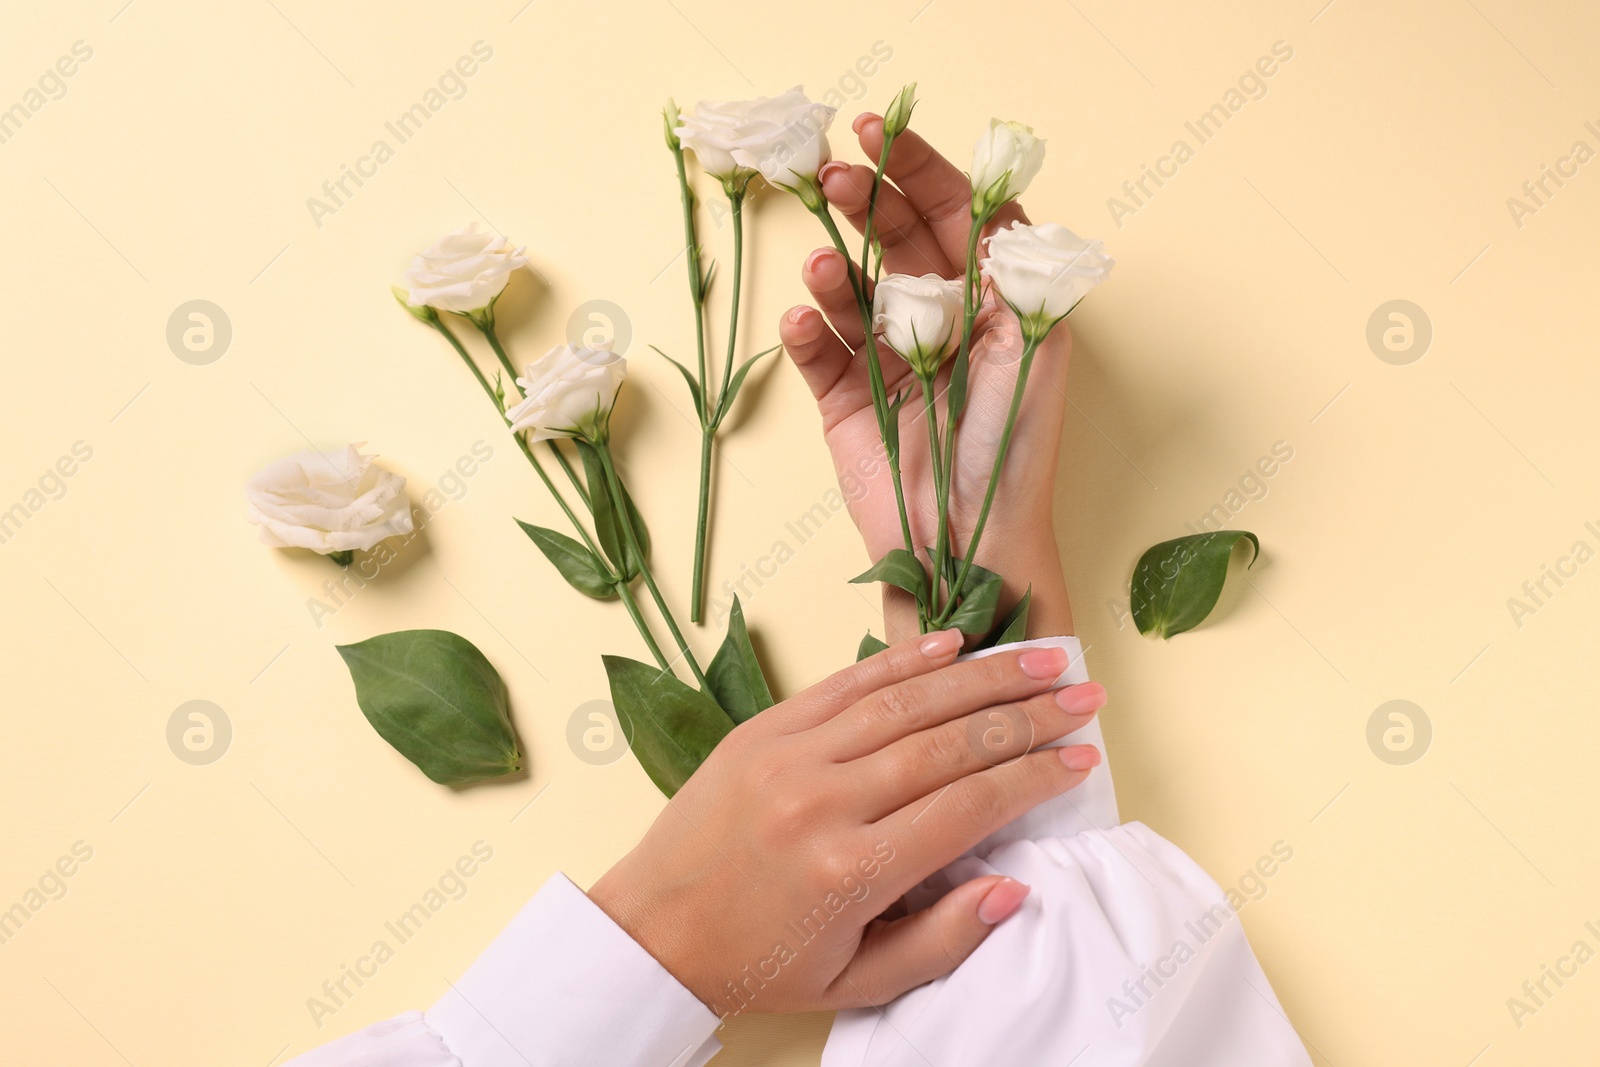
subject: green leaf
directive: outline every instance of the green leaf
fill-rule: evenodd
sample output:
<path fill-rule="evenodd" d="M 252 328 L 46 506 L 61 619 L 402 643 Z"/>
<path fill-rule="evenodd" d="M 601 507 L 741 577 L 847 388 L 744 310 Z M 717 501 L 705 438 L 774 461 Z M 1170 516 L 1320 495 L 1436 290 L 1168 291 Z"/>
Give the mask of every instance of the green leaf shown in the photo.
<path fill-rule="evenodd" d="M 336 646 L 350 671 L 361 710 L 378 734 L 434 781 L 448 785 L 463 785 L 495 778 L 520 770 L 522 758 L 510 725 L 506 687 L 495 669 L 472 643 L 453 633 L 437 630 L 412 630 L 383 634 L 352 645 Z"/>
<path fill-rule="evenodd" d="M 858 646 L 856 662 L 859 662 L 888 648 L 888 644 L 874 636 L 869 630 L 863 637 Z"/>
<path fill-rule="evenodd" d="M 701 387 L 691 371 L 681 363 L 669 356 L 659 348 L 652 344 L 650 347 L 680 371 L 692 394 L 696 412 L 703 420 L 705 416 L 703 396 Z"/>
<path fill-rule="evenodd" d="M 686 685 L 670 672 L 622 656 L 602 656 L 609 680 L 613 703 L 631 749 L 653 782 L 670 799 L 735 725 L 728 715 L 709 697 Z"/>
<path fill-rule="evenodd" d="M 851 579 L 851 583 L 883 582 L 912 593 L 920 603 L 925 603 L 927 592 L 927 577 L 920 563 L 913 554 L 901 547 L 890 550 L 885 556 L 865 572 Z"/>
<path fill-rule="evenodd" d="M 1026 640 L 1029 609 L 1031 605 L 1031 583 L 1023 596 L 994 629 L 978 646 L 979 649 L 992 647 Z"/>
<path fill-rule="evenodd" d="M 1003 584 L 1002 576 L 975 564 L 970 568 L 959 604 L 949 618 L 947 625 L 960 629 L 963 633 L 980 635 L 988 633 L 993 625 Z M 964 561 L 953 560 L 958 576 Z"/>
<path fill-rule="evenodd" d="M 1154 545 L 1141 556 L 1134 570 L 1130 592 L 1132 616 L 1141 634 L 1155 633 L 1165 639 L 1191 629 L 1204 620 L 1217 603 L 1223 588 L 1232 550 L 1241 539 L 1248 539 L 1253 548 L 1250 566 L 1260 554 L 1260 544 L 1255 534 L 1245 531 L 1225 530 L 1181 537 Z"/>
<path fill-rule="evenodd" d="M 725 386 L 719 404 L 719 409 L 716 414 L 715 423 L 719 425 L 729 412 L 749 372 L 758 361 L 766 355 L 778 351 L 781 346 L 775 346 L 751 357 L 740 366 Z"/>
<path fill-rule="evenodd" d="M 568 582 L 580 592 L 595 599 L 606 600 L 616 598 L 618 594 L 609 571 L 588 547 L 570 537 L 555 531 L 516 520 L 520 527 Z"/>
<path fill-rule="evenodd" d="M 893 397 L 888 398 L 887 419 L 883 434 L 886 456 L 896 460 L 900 453 L 900 433 L 899 416 L 902 409 L 912 395 L 912 389 L 908 387 Z"/>
<path fill-rule="evenodd" d="M 743 723 L 775 703 L 751 643 L 741 604 L 735 595 L 730 614 L 727 634 L 706 671 L 707 680 L 716 700 L 735 723 Z"/>
<path fill-rule="evenodd" d="M 619 522 L 618 510 L 612 496 L 601 459 L 593 446 L 584 441 L 576 441 L 577 447 L 583 463 L 597 538 L 605 555 L 629 581 L 639 575 L 639 562 L 631 559 L 631 553 L 626 553 L 625 536 Z M 628 513 L 633 521 L 634 533 L 644 553 L 648 554 L 650 545 L 649 533 L 624 485 L 623 488 Z"/>

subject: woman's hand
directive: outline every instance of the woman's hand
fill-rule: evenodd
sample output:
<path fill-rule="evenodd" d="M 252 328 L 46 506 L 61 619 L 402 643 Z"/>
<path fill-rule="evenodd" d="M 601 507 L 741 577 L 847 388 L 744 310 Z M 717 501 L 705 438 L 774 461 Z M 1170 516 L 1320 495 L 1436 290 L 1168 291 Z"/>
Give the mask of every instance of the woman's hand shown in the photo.
<path fill-rule="evenodd" d="M 904 893 L 1001 826 L 1082 781 L 1100 758 L 1093 745 L 1031 750 L 1077 729 L 1104 703 L 1104 690 L 1094 682 L 1047 692 L 1068 662 L 1062 649 L 1033 649 L 952 665 L 962 643 L 959 631 L 947 630 L 904 642 L 838 673 L 736 728 L 659 815 L 642 841 L 590 889 L 589 897 L 710 1008 L 725 1016 L 745 1011 L 788 1012 L 876 1005 L 953 970 L 1024 900 L 1028 887 L 999 876 L 978 878 L 955 889 L 926 911 L 889 921 L 879 918 Z"/>
<path fill-rule="evenodd" d="M 818 400 L 825 436 L 854 519 L 874 562 L 903 543 L 895 497 L 872 406 L 862 328 L 845 261 L 833 248 L 820 248 L 807 259 L 801 275 L 817 306 L 794 307 L 780 320 L 780 338 Z M 1071 618 L 1053 529 L 1052 506 L 1071 340 L 1064 323 L 1052 331 L 1036 357 L 993 509 L 975 562 L 1005 576 L 1007 603 L 1033 584 L 1032 629 L 1045 633 L 1071 633 Z M 889 272 L 959 277 L 963 271 L 971 221 L 969 179 L 912 131 L 896 138 L 878 197 L 875 224 Z M 1018 325 L 1008 309 L 990 306 L 979 317 L 971 352 L 968 401 L 959 427 L 949 517 L 958 553 L 968 544 L 993 464 L 1016 379 L 1022 344 Z M 937 508 L 920 396 L 914 396 L 901 411 L 902 472 L 909 522 L 918 548 L 935 543 Z M 827 199 L 860 231 L 865 222 L 874 168 L 837 162 L 826 164 L 819 176 Z M 916 632 L 915 609 L 907 594 L 886 586 L 885 614 L 892 640 Z M 882 148 L 882 118 L 860 115 L 854 126 L 866 156 L 876 163 Z M 908 366 L 881 345 L 883 372 L 890 394 L 915 383 Z M 1015 201 L 1000 210 L 987 233 L 1026 218 Z"/>

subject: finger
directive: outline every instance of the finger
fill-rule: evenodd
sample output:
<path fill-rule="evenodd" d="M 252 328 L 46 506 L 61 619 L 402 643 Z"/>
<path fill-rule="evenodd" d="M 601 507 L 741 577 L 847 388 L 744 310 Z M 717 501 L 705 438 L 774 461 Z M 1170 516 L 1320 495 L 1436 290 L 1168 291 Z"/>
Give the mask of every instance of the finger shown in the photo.
<path fill-rule="evenodd" d="M 972 191 L 969 176 L 947 160 L 919 135 L 909 129 L 896 136 L 885 170 L 886 174 L 904 194 L 912 207 L 921 213 L 950 264 L 965 269 L 967 240 L 970 232 Z M 883 141 L 883 125 L 881 117 L 870 113 L 858 117 L 854 126 L 862 148 L 870 159 L 880 158 Z M 1001 208 L 987 232 L 1027 219 L 1020 206 L 1014 201 Z"/>
<path fill-rule="evenodd" d="M 958 630 L 949 629 L 919 636 L 893 646 L 829 676 L 763 716 L 772 715 L 783 732 L 790 733 L 809 729 L 829 720 L 864 697 L 885 687 L 948 666 L 960 652 L 964 637 Z"/>
<path fill-rule="evenodd" d="M 825 740 L 831 756 L 841 762 L 860 759 L 912 734 L 983 709 L 1029 697 L 1050 687 L 1068 667 L 1069 655 L 1062 648 L 1039 648 L 1003 653 L 954 665 L 946 670 L 931 672 L 878 688 L 828 723 Z"/>
<path fill-rule="evenodd" d="M 830 248 L 819 248 L 808 257 L 802 269 L 802 280 L 818 306 L 845 344 L 852 349 L 859 349 L 864 343 L 862 324 L 847 262 L 837 250 Z"/>
<path fill-rule="evenodd" d="M 1105 691 L 1098 683 L 1090 682 L 1040 694 L 1025 701 L 992 707 L 910 735 L 852 764 L 849 779 L 861 793 L 860 809 L 867 818 L 875 820 L 968 775 L 1011 762 L 1033 750 L 1082 728 L 1105 703 Z"/>
<path fill-rule="evenodd" d="M 1089 744 L 1039 750 L 1012 762 L 959 779 L 930 796 L 912 802 L 874 824 L 871 830 L 890 844 L 896 854 L 895 874 L 883 888 L 890 894 L 902 894 L 928 873 L 948 864 L 995 831 L 1040 804 L 1062 795 L 1083 781 L 1100 760 L 1100 750 Z"/>
<path fill-rule="evenodd" d="M 970 956 L 998 924 L 1017 912 L 1031 890 L 1026 884 L 999 875 L 976 878 L 950 891 L 931 907 L 892 922 L 874 922 L 867 929 L 854 957 L 826 991 L 828 1007 L 839 1009 L 880 1005 L 915 987 L 950 973 Z"/>
<path fill-rule="evenodd" d="M 816 309 L 805 304 L 790 309 L 779 321 L 778 334 L 782 344 L 816 399 L 820 401 L 839 388 L 851 386 L 847 378 L 856 377 L 864 388 L 868 385 L 864 366 L 854 358 L 854 352 L 843 343 Z"/>
<path fill-rule="evenodd" d="M 932 273 L 951 278 L 956 274 L 924 219 L 899 190 L 885 181 L 880 186 L 874 213 L 874 232 L 882 246 L 885 266 L 890 272 L 917 275 Z M 874 171 L 868 167 L 833 161 L 824 166 L 819 174 L 824 193 L 831 204 L 840 210 L 859 232 L 863 232 L 872 189 Z"/>

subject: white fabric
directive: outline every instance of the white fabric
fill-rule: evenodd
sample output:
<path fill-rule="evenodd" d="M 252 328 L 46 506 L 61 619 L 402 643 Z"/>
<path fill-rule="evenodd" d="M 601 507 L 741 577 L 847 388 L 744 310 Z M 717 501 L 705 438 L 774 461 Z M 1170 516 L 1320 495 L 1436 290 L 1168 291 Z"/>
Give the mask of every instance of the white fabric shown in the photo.
<path fill-rule="evenodd" d="M 1309 1067 L 1310 1061 L 1285 1017 L 1219 887 L 1188 857 L 1140 823 L 1120 825 L 1108 765 L 1103 762 L 1080 787 L 1008 825 L 906 896 L 913 907 L 924 907 L 955 885 L 985 874 L 1004 873 L 1033 887 L 1028 898 L 955 973 L 912 991 L 884 1008 L 839 1013 L 823 1054 L 822 1067 L 961 1067 L 990 1064 L 1052 1064 L 1084 1067 Z M 564 876 L 551 878 L 435 1007 L 382 1022 L 291 1061 L 294 1067 L 702 1067 L 721 1047 L 712 1035 L 719 1020 Z M 1066 636 L 1024 643 L 1067 648 L 1070 664 L 1056 685 L 1088 681 L 1078 640 Z M 1097 720 L 1059 742 L 1103 745 Z"/>
<path fill-rule="evenodd" d="M 824 1051 L 821 1067 L 968 1067 L 975 1064 L 1049 1064 L 1097 1067 L 1310 1067 L 1311 1061 L 1285 1017 L 1220 888 L 1185 854 L 1139 823 L 1120 825 L 1106 761 L 1083 784 L 991 835 L 962 858 L 906 895 L 911 908 L 926 907 L 950 888 L 982 875 L 1005 874 L 1033 887 L 1028 899 L 953 974 L 917 988 L 883 1008 L 839 1012 Z M 1065 647 L 1070 662 L 1056 686 L 1088 681 L 1078 640 L 1058 636 L 1004 647 Z M 1055 744 L 1090 743 L 1105 751 L 1097 720 Z"/>
<path fill-rule="evenodd" d="M 414 1012 L 383 1022 L 297 1058 L 288 1067 L 642 1067 L 702 1067 L 722 1046 L 711 1036 L 720 1020 L 564 876 L 556 873 L 426 1015 Z"/>

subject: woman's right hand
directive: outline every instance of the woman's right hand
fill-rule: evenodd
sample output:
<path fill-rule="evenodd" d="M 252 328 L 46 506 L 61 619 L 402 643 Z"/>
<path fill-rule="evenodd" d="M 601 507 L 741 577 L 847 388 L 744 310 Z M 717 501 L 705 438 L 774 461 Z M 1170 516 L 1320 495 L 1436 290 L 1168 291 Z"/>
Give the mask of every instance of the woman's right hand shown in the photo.
<path fill-rule="evenodd" d="M 1049 690 L 1068 662 L 1062 649 L 1036 648 L 955 664 L 962 634 L 950 629 L 907 641 L 847 668 L 734 729 L 671 801 L 640 843 L 588 891 L 592 900 L 716 1013 L 809 1011 L 880 1004 L 953 970 L 1025 899 L 1027 887 L 1001 876 L 980 877 L 953 890 L 927 910 L 890 921 L 879 918 L 904 893 L 1015 817 L 1081 783 L 1100 758 L 1088 745 L 1032 750 L 1084 726 L 1106 698 L 1097 682 Z"/>

